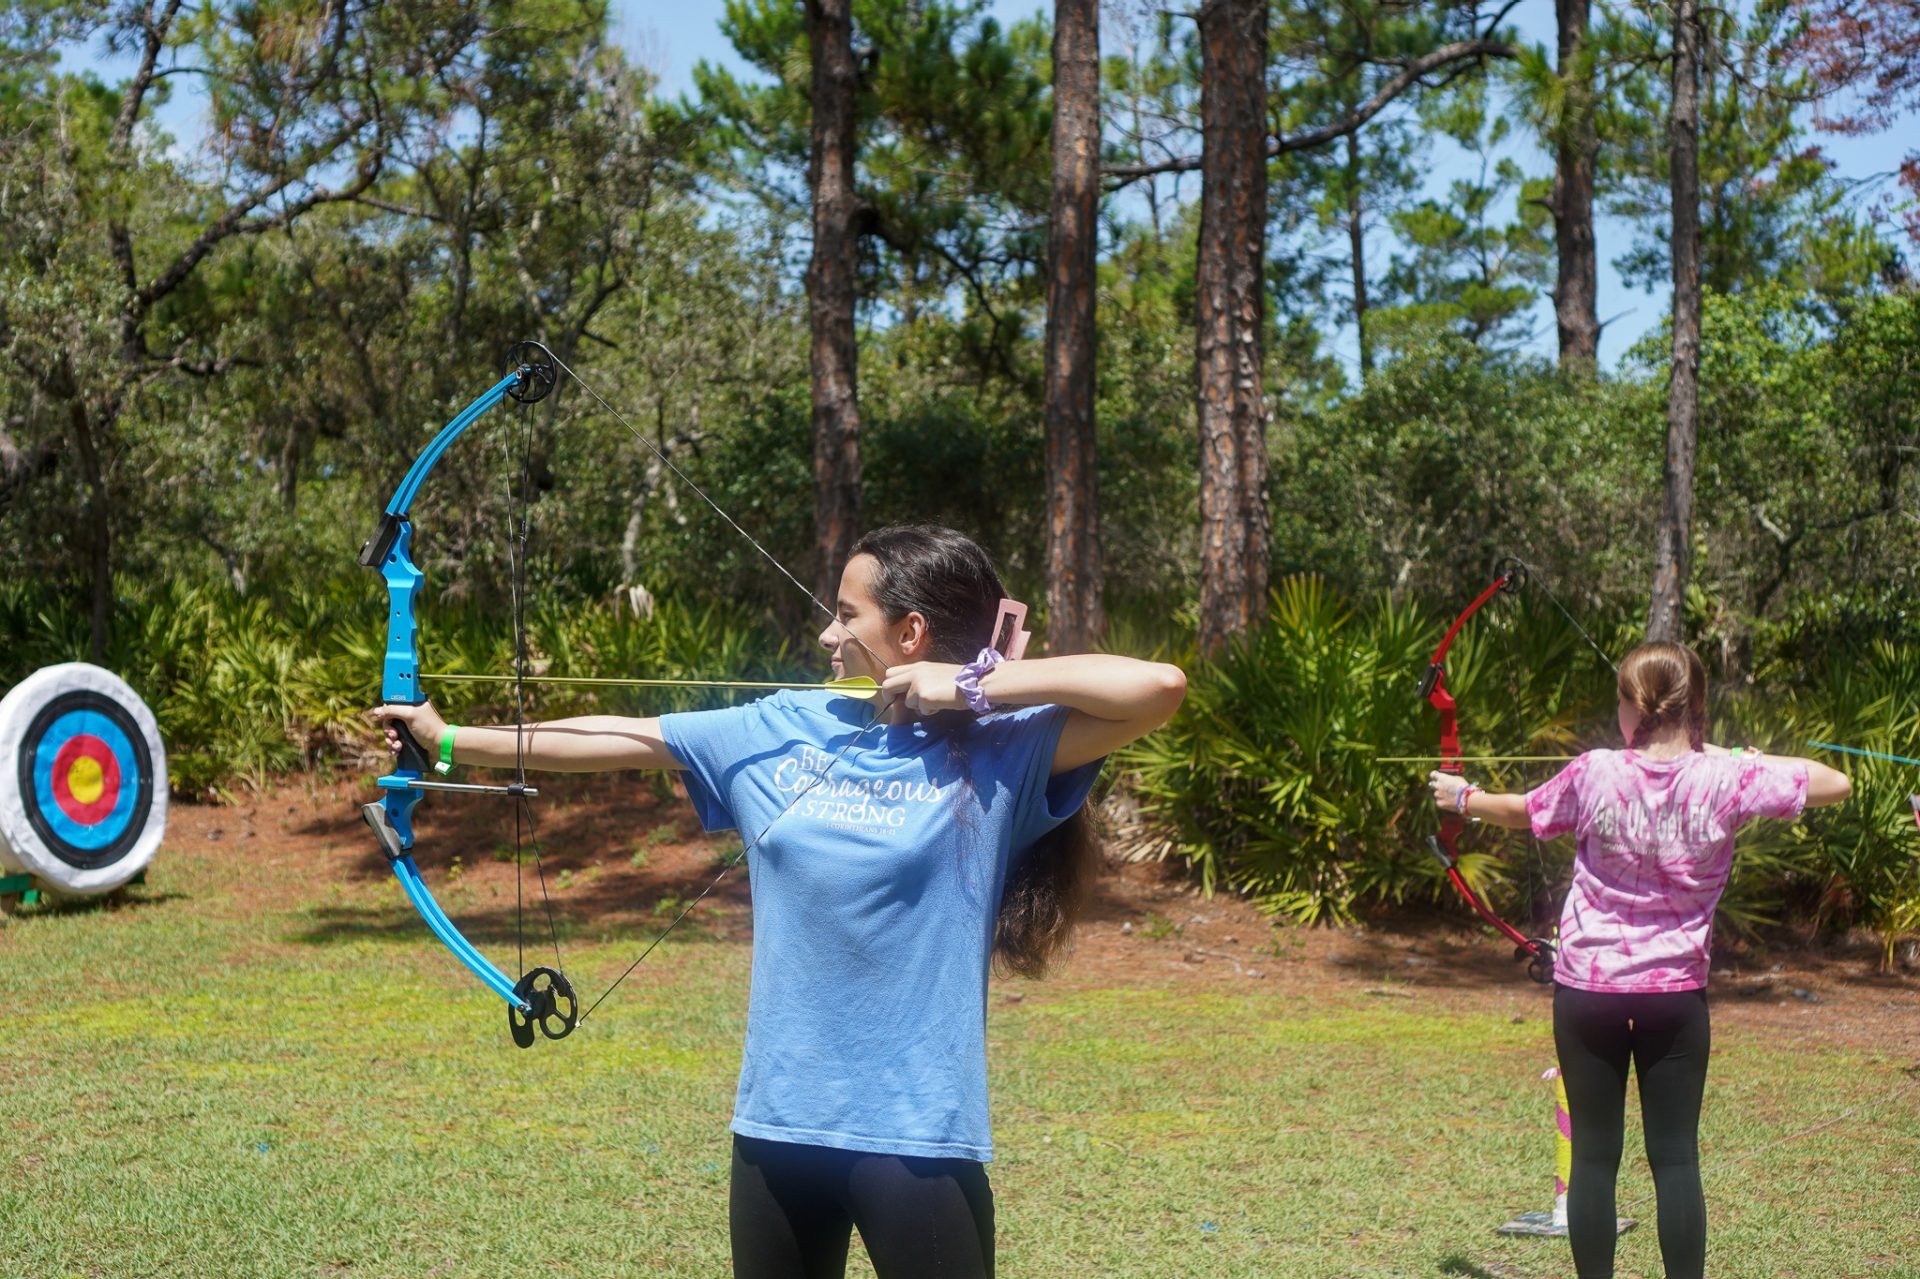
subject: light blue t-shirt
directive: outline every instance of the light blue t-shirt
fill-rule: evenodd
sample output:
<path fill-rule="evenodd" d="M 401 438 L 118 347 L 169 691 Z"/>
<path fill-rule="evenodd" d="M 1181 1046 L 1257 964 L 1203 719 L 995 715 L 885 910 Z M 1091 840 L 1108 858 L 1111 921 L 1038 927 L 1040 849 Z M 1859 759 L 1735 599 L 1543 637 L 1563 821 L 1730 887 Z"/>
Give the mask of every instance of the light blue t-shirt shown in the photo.
<path fill-rule="evenodd" d="M 967 722 L 950 738 L 917 724 L 874 727 L 829 768 L 832 758 L 871 721 L 868 704 L 821 691 L 783 693 L 737 708 L 662 716 L 664 741 L 683 766 L 688 794 L 707 830 L 738 829 L 749 842 L 774 825 L 749 855 L 754 932 L 747 1034 L 732 1131 L 752 1137 L 862 1151 L 987 1161 L 992 1158 L 986 1087 L 985 1012 L 995 921 L 1008 868 L 1014 856 L 1079 809 L 1098 774 L 1099 762 L 1050 778 L 1051 760 L 1068 711 L 1058 706 L 1026 708 Z"/>

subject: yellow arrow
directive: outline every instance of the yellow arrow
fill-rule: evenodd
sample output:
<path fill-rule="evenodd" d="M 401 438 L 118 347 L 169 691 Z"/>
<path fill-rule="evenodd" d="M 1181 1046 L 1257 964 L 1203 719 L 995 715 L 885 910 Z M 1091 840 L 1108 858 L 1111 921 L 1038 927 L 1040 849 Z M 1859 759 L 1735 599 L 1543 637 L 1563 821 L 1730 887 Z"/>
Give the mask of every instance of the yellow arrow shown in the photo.
<path fill-rule="evenodd" d="M 531 676 L 524 679 L 523 683 L 546 685 L 642 687 L 691 687 L 757 689 L 821 689 L 869 701 L 880 694 L 880 685 L 870 677 L 853 677 L 819 683 L 652 678 L 574 677 Z M 519 677 L 507 675 L 429 673 L 420 675 L 421 682 L 464 683 L 515 683 Z"/>

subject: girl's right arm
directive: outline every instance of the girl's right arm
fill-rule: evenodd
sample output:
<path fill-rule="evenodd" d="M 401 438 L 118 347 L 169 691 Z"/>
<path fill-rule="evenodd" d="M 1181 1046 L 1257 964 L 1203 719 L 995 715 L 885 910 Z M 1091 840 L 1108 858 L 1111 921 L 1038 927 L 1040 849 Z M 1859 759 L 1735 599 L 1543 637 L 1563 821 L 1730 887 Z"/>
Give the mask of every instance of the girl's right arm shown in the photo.
<path fill-rule="evenodd" d="M 1848 798 L 1851 792 L 1850 779 L 1843 773 L 1819 761 L 1808 758 L 1757 753 L 1748 757 L 1779 763 L 1797 763 L 1806 767 L 1808 780 L 1805 807 L 1814 808 L 1837 804 Z M 1732 750 L 1709 743 L 1703 748 L 1705 753 L 1719 755 L 1735 754 Z"/>
<path fill-rule="evenodd" d="M 531 770 L 554 772 L 592 772 L 643 769 L 677 770 L 684 767 L 665 744 L 658 717 L 586 716 L 515 726 L 461 726 L 454 730 L 453 763 L 480 767 L 513 768 L 520 759 Z M 450 728 L 429 702 L 417 705 L 389 704 L 375 708 L 368 715 L 383 725 L 391 747 L 397 751 L 400 738 L 390 722 L 404 722 L 430 758 L 440 758 L 442 735 Z"/>
<path fill-rule="evenodd" d="M 1804 764 L 1807 771 L 1807 785 L 1806 808 L 1815 808 L 1837 804 L 1848 798 L 1851 792 L 1851 781 L 1845 774 L 1819 761 L 1797 757 L 1763 755 L 1758 758 Z"/>
<path fill-rule="evenodd" d="M 1849 782 L 1846 774 L 1815 759 L 1802 759 L 1797 755 L 1764 755 L 1759 750 L 1746 758 L 1771 760 L 1777 764 L 1803 764 L 1807 770 L 1807 808 L 1824 808 L 1838 803 L 1853 792 L 1853 782 Z M 1734 752 L 1709 742 L 1700 750 L 1709 755 L 1734 755 Z"/>

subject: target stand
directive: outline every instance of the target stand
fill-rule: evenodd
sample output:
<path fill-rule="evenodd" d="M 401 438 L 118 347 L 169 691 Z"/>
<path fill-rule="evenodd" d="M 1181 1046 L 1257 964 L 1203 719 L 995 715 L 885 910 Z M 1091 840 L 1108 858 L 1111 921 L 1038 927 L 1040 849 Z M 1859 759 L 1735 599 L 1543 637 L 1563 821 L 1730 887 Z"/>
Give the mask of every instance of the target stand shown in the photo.
<path fill-rule="evenodd" d="M 79 897 L 102 895 L 141 877 L 163 839 L 168 800 L 165 753 L 153 715 L 136 693 L 117 675 L 86 663 L 67 663 L 37 670 L 0 699 L 0 877 L 0 894 L 19 892 L 26 902 L 45 894 Z"/>
<path fill-rule="evenodd" d="M 0 876 L 0 904 L 9 896 L 18 896 L 21 905 L 32 906 L 40 901 L 42 895 L 32 875 L 14 875 Z M 141 885 L 146 882 L 146 873 L 143 869 L 127 881 L 128 886 Z"/>

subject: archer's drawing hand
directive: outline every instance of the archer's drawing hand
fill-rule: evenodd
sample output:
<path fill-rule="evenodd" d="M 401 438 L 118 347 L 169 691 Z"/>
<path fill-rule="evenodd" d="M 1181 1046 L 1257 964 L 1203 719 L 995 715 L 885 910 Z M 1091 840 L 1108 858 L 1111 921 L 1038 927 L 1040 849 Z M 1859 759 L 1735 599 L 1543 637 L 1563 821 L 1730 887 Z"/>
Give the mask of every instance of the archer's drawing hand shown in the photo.
<path fill-rule="evenodd" d="M 402 741 L 395 723 L 404 724 L 429 758 L 437 754 L 441 737 L 447 728 L 446 722 L 430 703 L 414 704 L 383 704 L 367 712 L 367 717 L 382 726 L 391 753 L 398 756 Z"/>
<path fill-rule="evenodd" d="M 882 685 L 882 699 L 887 704 L 902 703 L 908 712 L 916 716 L 967 708 L 967 701 L 954 681 L 963 668 L 954 664 L 931 662 L 914 662 L 888 669 Z"/>
<path fill-rule="evenodd" d="M 1459 794 L 1468 784 L 1465 778 L 1458 774 L 1436 770 L 1429 774 L 1429 782 L 1437 807 L 1447 812 L 1455 811 Z"/>

